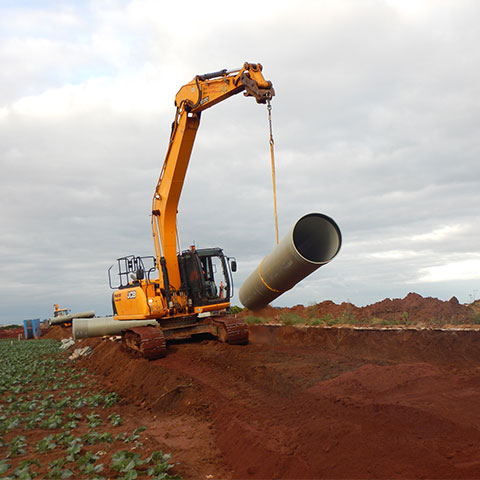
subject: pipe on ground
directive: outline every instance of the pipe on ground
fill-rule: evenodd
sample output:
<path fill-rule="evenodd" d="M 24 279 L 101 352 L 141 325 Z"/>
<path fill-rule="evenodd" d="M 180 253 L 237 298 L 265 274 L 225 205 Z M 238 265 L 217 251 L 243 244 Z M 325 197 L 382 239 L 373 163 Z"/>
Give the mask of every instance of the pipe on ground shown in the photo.
<path fill-rule="evenodd" d="M 95 316 L 95 312 L 93 311 L 86 311 L 88 312 L 83 312 L 71 314 L 50 318 L 48 321 L 49 325 L 57 325 L 72 321 L 73 319 L 78 318 L 91 318 Z"/>
<path fill-rule="evenodd" d="M 252 310 L 258 310 L 264 307 L 323 265 L 327 264 L 336 256 L 340 249 L 342 240 L 340 229 L 333 219 L 320 213 L 310 213 L 299 219 L 288 234 L 283 238 L 273 251 L 262 260 L 257 269 L 252 272 L 242 285 L 239 291 L 239 299 L 244 306 Z"/>
<path fill-rule="evenodd" d="M 121 334 L 122 330 L 137 327 L 150 325 L 155 326 L 159 324 L 154 320 L 140 320 L 122 321 L 116 320 L 112 317 L 97 317 L 95 318 L 82 318 L 74 319 L 72 323 L 72 334 L 74 339 L 79 339 L 102 336 L 109 335 L 116 335 Z"/>

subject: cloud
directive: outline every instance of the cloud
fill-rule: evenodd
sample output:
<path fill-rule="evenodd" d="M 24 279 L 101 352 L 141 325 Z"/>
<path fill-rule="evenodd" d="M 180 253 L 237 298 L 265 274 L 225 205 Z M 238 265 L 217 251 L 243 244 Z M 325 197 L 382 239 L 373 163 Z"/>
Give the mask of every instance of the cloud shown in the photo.
<path fill-rule="evenodd" d="M 160 75 L 152 69 L 147 69 L 136 75 L 126 76 L 119 78 L 105 77 L 92 79 L 77 85 L 69 84 L 56 88 L 46 90 L 40 94 L 20 98 L 11 104 L 9 108 L 4 108 L 2 117 L 5 121 L 8 112 L 12 115 L 27 117 L 40 117 L 48 119 L 55 117 L 71 117 L 76 115 L 93 113 L 101 109 L 105 109 L 109 112 L 117 113 L 121 115 L 135 113 L 143 114 L 148 113 L 159 113 L 166 110 L 165 94 L 156 88 Z"/>
<path fill-rule="evenodd" d="M 277 167 L 277 189 L 281 237 L 305 213 L 317 211 L 333 216 L 342 230 L 344 244 L 338 257 L 282 297 L 275 304 L 309 303 L 327 298 L 364 304 L 416 290 L 423 294 L 467 299 L 479 282 L 473 273 L 478 264 L 478 180 L 480 173 L 478 138 L 480 63 L 477 2 L 324 1 L 246 2 L 234 14 L 217 1 L 206 9 L 196 2 L 170 3 L 136 0 L 64 4 L 23 2 L 0 7 L 0 87 L 0 203 L 2 223 L 0 246 L 5 274 L 0 281 L 1 322 L 50 315 L 53 302 L 78 311 L 96 309 L 99 314 L 110 313 L 110 293 L 106 271 L 115 258 L 132 253 L 153 254 L 149 215 L 152 196 L 168 144 L 176 91 L 198 73 L 238 67 L 245 61 L 262 61 L 266 77 L 274 82 L 273 117 Z M 265 107 L 239 95 L 203 113 L 179 207 L 178 226 L 181 245 L 220 246 L 238 261 L 237 286 L 275 245 L 267 115 Z"/>
<path fill-rule="evenodd" d="M 480 279 L 480 255 L 476 254 L 472 255 L 467 255 L 468 258 L 452 262 L 442 265 L 431 266 L 421 270 L 419 281 L 424 282 L 449 282 L 459 280 L 476 280 Z"/>
<path fill-rule="evenodd" d="M 441 241 L 445 239 L 468 229 L 468 226 L 464 225 L 447 225 L 435 229 L 428 233 L 413 235 L 411 239 L 412 241 L 427 242 L 436 242 Z"/>

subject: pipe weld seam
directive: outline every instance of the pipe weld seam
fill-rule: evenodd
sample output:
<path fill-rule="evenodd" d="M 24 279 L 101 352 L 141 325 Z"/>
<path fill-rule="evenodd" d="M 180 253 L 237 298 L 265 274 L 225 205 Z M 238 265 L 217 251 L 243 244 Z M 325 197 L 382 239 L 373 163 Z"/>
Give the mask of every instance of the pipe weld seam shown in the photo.
<path fill-rule="evenodd" d="M 263 263 L 264 260 L 262 260 L 258 268 L 258 271 L 259 277 L 264 286 L 271 291 L 277 293 L 282 293 L 282 291 L 280 290 L 274 289 L 274 288 L 269 286 L 264 279 L 261 273 L 261 267 Z"/>

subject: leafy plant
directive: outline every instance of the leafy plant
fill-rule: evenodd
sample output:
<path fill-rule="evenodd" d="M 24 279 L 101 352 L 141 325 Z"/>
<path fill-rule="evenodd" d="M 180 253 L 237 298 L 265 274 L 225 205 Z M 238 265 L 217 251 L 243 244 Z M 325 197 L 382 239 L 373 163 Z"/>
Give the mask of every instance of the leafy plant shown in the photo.
<path fill-rule="evenodd" d="M 229 308 L 231 314 L 236 314 L 241 312 L 241 311 L 245 310 L 245 308 L 234 305 Z"/>
<path fill-rule="evenodd" d="M 83 456 L 79 457 L 78 458 L 76 462 L 78 466 L 79 466 L 81 470 L 84 470 L 85 466 L 90 464 L 94 464 L 100 457 L 99 455 L 95 454 L 90 451 L 87 451 Z M 103 470 L 103 465 L 102 468 Z M 97 470 L 100 471 L 102 470 Z"/>
<path fill-rule="evenodd" d="M 157 479 L 158 478 L 179 478 L 178 476 L 172 477 L 166 474 L 170 469 L 174 467 L 174 464 L 170 464 L 169 462 L 171 459 L 171 454 L 165 454 L 161 451 L 154 451 L 143 463 L 148 464 L 154 463 L 146 471 L 147 475 L 151 476 L 155 475 Z M 162 477 L 161 475 L 165 475 Z"/>
<path fill-rule="evenodd" d="M 27 438 L 23 435 L 16 435 L 12 440 L 9 445 L 9 452 L 8 456 L 25 454 L 26 452 L 25 448 L 23 448 L 27 446 L 26 439 Z"/>
<path fill-rule="evenodd" d="M 100 406 L 102 402 L 104 397 L 103 393 L 99 392 L 101 393 L 93 394 L 87 399 L 88 406 L 95 407 Z"/>
<path fill-rule="evenodd" d="M 116 441 L 126 441 L 127 435 L 127 433 L 126 432 L 122 432 L 118 434 L 114 437 L 115 442 Z"/>
<path fill-rule="evenodd" d="M 354 324 L 358 323 L 358 322 L 355 316 L 351 311 L 346 310 L 342 312 L 342 314 L 338 318 L 338 322 L 342 324 Z"/>
<path fill-rule="evenodd" d="M 106 395 L 105 394 L 104 403 L 103 407 L 105 408 L 108 408 L 112 406 L 118 402 L 119 398 L 118 394 L 114 392 L 111 392 Z"/>
<path fill-rule="evenodd" d="M 5 423 L 5 430 L 13 430 L 18 428 L 20 424 L 21 417 L 18 414 L 17 416 L 7 419 Z"/>
<path fill-rule="evenodd" d="M 119 426 L 123 424 L 123 420 L 121 416 L 120 415 L 116 413 L 113 413 L 107 417 L 110 422 L 112 425 L 113 426 Z"/>
<path fill-rule="evenodd" d="M 118 478 L 131 479 L 136 479 L 138 475 L 136 471 L 136 467 L 141 466 L 143 462 L 141 460 L 140 455 L 135 453 L 123 450 L 117 452 L 112 456 L 111 463 L 111 468 L 126 475 Z"/>
<path fill-rule="evenodd" d="M 71 440 L 66 450 L 68 455 L 67 454 L 66 460 L 70 462 L 72 462 L 76 460 L 80 455 L 83 445 L 83 443 L 81 443 L 81 439 L 78 437 Z"/>
<path fill-rule="evenodd" d="M 100 434 L 99 433 L 98 440 L 99 442 L 103 442 L 112 443 L 114 440 L 113 435 L 109 432 L 104 432 Z"/>
<path fill-rule="evenodd" d="M 42 422 L 46 415 L 43 411 L 38 411 L 40 412 L 35 412 L 24 418 L 25 426 L 26 429 L 32 429 L 37 428 L 40 423 Z"/>
<path fill-rule="evenodd" d="M 67 432 L 56 433 L 55 438 L 56 442 L 64 445 L 68 445 L 71 443 L 74 438 L 70 431 L 65 431 Z"/>
<path fill-rule="evenodd" d="M 62 426 L 63 421 L 62 417 L 58 414 L 54 414 L 46 419 L 41 423 L 41 427 L 43 428 L 50 429 L 56 429 Z"/>
<path fill-rule="evenodd" d="M 83 435 L 81 437 L 84 442 L 88 445 L 92 445 L 99 442 L 98 438 L 100 434 L 98 431 L 94 430 L 89 430 L 88 432 Z"/>
<path fill-rule="evenodd" d="M 301 316 L 297 314 L 291 313 L 285 313 L 280 316 L 281 322 L 285 325 L 296 325 L 300 324 L 305 323 L 305 322 Z"/>
<path fill-rule="evenodd" d="M 67 422 L 63 425 L 63 428 L 68 431 L 76 429 L 78 426 L 78 422 L 75 421 L 75 420 L 71 420 Z"/>
<path fill-rule="evenodd" d="M 0 474 L 2 474 L 6 472 L 10 467 L 6 460 L 0 460 Z"/>
<path fill-rule="evenodd" d="M 102 421 L 100 415 L 99 415 L 94 412 L 88 415 L 87 416 L 88 421 L 88 425 L 90 428 L 94 428 L 102 424 Z"/>
<path fill-rule="evenodd" d="M 49 470 L 45 478 L 50 479 L 65 479 L 70 477 L 73 475 L 73 471 L 67 468 L 63 468 L 66 462 L 66 458 L 58 458 L 49 463 Z"/>
<path fill-rule="evenodd" d="M 80 420 L 84 417 L 83 416 L 80 412 L 72 412 L 67 415 L 67 417 L 68 419 L 73 420 Z"/>
<path fill-rule="evenodd" d="M 56 444 L 54 440 L 54 435 L 48 435 L 36 443 L 36 449 L 41 453 L 45 453 L 49 451 L 49 450 L 53 450 L 56 446 Z"/>
<path fill-rule="evenodd" d="M 127 443 L 136 441 L 139 437 L 140 439 L 140 433 L 142 433 L 147 428 L 145 426 L 141 426 L 133 430 L 133 432 L 132 435 L 128 436 L 124 441 Z"/>
<path fill-rule="evenodd" d="M 57 410 L 62 410 L 66 407 L 68 406 L 71 401 L 71 396 L 67 396 L 57 402 L 56 401 L 55 408 Z"/>
<path fill-rule="evenodd" d="M 144 460 L 141 459 L 140 455 L 129 451 L 123 450 L 113 454 L 111 461 L 111 468 L 124 475 L 118 478 L 129 480 L 138 478 L 139 471 L 157 479 L 168 480 L 182 480 L 179 475 L 172 476 L 167 473 L 175 465 L 169 463 L 171 456 L 170 454 L 165 454 L 161 451 L 154 451 L 149 457 Z M 144 470 L 146 465 L 148 467 L 144 473 L 142 470 L 142 466 Z"/>
<path fill-rule="evenodd" d="M 15 478 L 19 480 L 29 480 L 34 478 L 38 476 L 38 473 L 30 470 L 31 466 L 34 465 L 41 469 L 41 465 L 37 458 L 34 460 L 25 460 L 19 463 L 17 467 L 14 471 Z"/>
<path fill-rule="evenodd" d="M 259 317 L 251 315 L 250 315 L 245 318 L 245 322 L 248 324 L 260 324 L 265 323 L 266 319 L 262 318 L 264 317 Z"/>

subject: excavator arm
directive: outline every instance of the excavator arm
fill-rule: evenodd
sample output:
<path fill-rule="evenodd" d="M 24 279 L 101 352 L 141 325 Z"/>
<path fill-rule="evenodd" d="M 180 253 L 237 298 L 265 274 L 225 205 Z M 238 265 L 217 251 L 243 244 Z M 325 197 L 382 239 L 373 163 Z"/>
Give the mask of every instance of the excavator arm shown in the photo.
<path fill-rule="evenodd" d="M 230 71 L 225 70 L 197 76 L 190 82 L 182 87 L 177 94 L 175 100 L 176 112 L 166 156 L 155 191 L 152 204 L 152 226 L 157 264 L 162 273 L 159 280 L 163 283 L 163 289 L 175 296 L 180 308 L 184 307 L 187 300 L 180 292 L 181 278 L 177 257 L 178 245 L 176 222 L 178 205 L 196 134 L 200 121 L 201 112 L 234 95 L 243 91 L 245 96 L 254 97 L 258 103 L 266 104 L 275 94 L 272 84 L 263 77 L 261 64 L 245 63 L 241 69 Z"/>
<path fill-rule="evenodd" d="M 220 71 L 202 75 L 197 75 L 192 81 L 181 88 L 177 94 L 175 101 L 177 108 L 183 108 L 190 113 L 198 113 L 238 93 L 244 91 L 245 96 L 253 96 L 257 102 L 264 104 L 274 96 L 274 90 L 270 81 L 265 80 L 262 74 L 262 65 L 245 63 L 241 69 L 229 71 L 225 69 Z"/>

